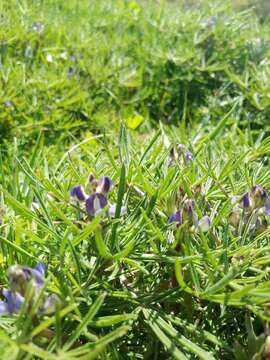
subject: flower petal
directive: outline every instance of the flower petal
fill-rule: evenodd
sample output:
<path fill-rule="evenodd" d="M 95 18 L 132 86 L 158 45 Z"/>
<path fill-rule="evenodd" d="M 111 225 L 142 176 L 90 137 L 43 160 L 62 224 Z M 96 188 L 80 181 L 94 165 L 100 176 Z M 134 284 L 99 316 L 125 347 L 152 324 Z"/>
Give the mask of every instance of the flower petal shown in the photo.
<path fill-rule="evenodd" d="M 265 203 L 265 213 L 266 215 L 270 215 L 270 197 L 268 196 Z"/>
<path fill-rule="evenodd" d="M 78 201 L 85 201 L 86 197 L 83 187 L 80 185 L 76 186 L 75 186 L 71 189 L 70 194 L 70 196 Z"/>
<path fill-rule="evenodd" d="M 41 262 L 37 263 L 36 267 L 35 265 L 33 269 L 34 269 L 41 273 L 42 277 L 43 276 L 45 275 L 46 265 L 44 263 Z"/>
<path fill-rule="evenodd" d="M 113 185 L 112 179 L 106 176 L 103 176 L 103 178 L 102 176 L 98 182 L 98 185 L 96 191 L 97 193 L 101 193 L 105 194 L 109 192 L 111 189 Z"/>
<path fill-rule="evenodd" d="M 187 149 L 184 155 L 185 160 L 187 163 L 193 160 L 193 154 L 188 150 Z"/>
<path fill-rule="evenodd" d="M 169 217 L 168 222 L 170 224 L 174 222 L 176 222 L 178 227 L 181 223 L 182 225 L 182 212 L 183 211 L 179 210 L 173 214 Z"/>
<path fill-rule="evenodd" d="M 108 213 L 110 218 L 115 218 L 116 206 L 116 204 L 114 204 L 109 208 Z M 122 206 L 120 212 L 120 216 L 122 216 L 126 214 L 127 212 L 127 208 L 126 206 Z"/>
<path fill-rule="evenodd" d="M 99 193 L 95 193 L 88 197 L 88 198 L 86 201 L 86 208 L 87 212 L 90 216 L 94 216 L 107 205 L 107 200 L 104 195 L 103 195 Z"/>
<path fill-rule="evenodd" d="M 8 315 L 9 313 L 7 303 L 3 301 L 0 301 L 0 315 Z"/>
<path fill-rule="evenodd" d="M 242 202 L 243 208 L 250 208 L 251 204 L 251 200 L 248 192 L 247 192 L 243 195 L 242 200 Z"/>
<path fill-rule="evenodd" d="M 3 291 L 3 295 L 6 299 L 7 300 L 6 304 L 6 308 L 9 314 L 11 314 L 19 311 L 21 306 L 22 305 L 24 301 L 24 297 L 23 297 L 18 293 L 10 291 L 12 290 L 4 289 Z"/>

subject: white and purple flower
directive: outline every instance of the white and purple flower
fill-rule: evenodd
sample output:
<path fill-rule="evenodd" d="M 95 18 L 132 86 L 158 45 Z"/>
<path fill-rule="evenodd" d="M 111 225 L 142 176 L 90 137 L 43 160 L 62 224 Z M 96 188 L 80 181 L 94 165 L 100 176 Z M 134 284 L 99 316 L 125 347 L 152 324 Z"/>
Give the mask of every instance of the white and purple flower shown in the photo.
<path fill-rule="evenodd" d="M 30 304 L 40 292 L 41 289 L 44 284 L 45 272 L 45 265 L 42 263 L 38 263 L 34 268 L 18 265 L 14 265 L 9 268 L 7 274 L 8 276 L 10 289 L 3 289 L 2 294 L 5 299 L 4 301 L 0 301 L 0 315 L 11 315 L 20 311 L 21 307 L 25 301 L 25 295 L 30 284 L 33 290 L 31 294 Z M 41 305 L 42 312 L 45 313 L 50 309 L 54 307 L 56 299 L 55 295 L 49 295 L 44 297 L 43 302 Z"/>
<path fill-rule="evenodd" d="M 90 174 L 88 179 L 91 192 L 90 196 L 86 194 L 83 187 L 80 185 L 72 187 L 70 194 L 71 198 L 79 202 L 84 202 L 86 209 L 87 213 L 90 217 L 94 217 L 98 215 L 108 204 L 107 195 L 111 190 L 113 186 L 113 182 L 111 178 L 106 176 L 102 176 L 98 181 L 93 174 Z M 108 214 L 111 218 L 115 217 L 116 206 L 115 204 L 109 207 Z M 126 207 L 122 207 L 119 215 L 124 215 L 126 212 Z"/>
<path fill-rule="evenodd" d="M 177 228 L 186 222 L 190 227 L 194 226 L 195 229 L 203 232 L 207 232 L 210 229 L 211 223 L 209 216 L 205 215 L 199 221 L 197 213 L 195 210 L 195 203 L 194 201 L 190 199 L 186 199 L 183 204 L 182 208 L 178 210 L 170 216 L 169 216 L 168 220 L 168 224 L 170 224 L 175 223 Z"/>

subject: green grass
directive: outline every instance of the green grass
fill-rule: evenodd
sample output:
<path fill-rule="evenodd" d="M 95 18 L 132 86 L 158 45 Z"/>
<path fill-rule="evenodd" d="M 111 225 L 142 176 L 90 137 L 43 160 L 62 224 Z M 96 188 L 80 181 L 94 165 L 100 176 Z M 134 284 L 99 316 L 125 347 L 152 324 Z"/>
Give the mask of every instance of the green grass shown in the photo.
<path fill-rule="evenodd" d="M 269 229 L 255 236 L 247 227 L 236 230 L 229 224 L 232 197 L 249 189 L 251 185 L 258 183 L 269 189 L 270 183 L 267 159 L 270 152 L 269 138 L 254 144 L 234 124 L 200 137 L 190 134 L 189 141 L 196 155 L 191 164 L 168 167 L 169 147 L 180 138 L 182 130 L 162 130 L 160 136 L 144 141 L 139 148 L 123 127 L 120 141 L 105 148 L 102 141 L 79 146 L 58 162 L 53 151 L 45 148 L 36 152 L 28 161 L 14 148 L 6 160 L 2 172 L 2 206 L 5 212 L 1 229 L 2 281 L 6 284 L 5 269 L 15 263 L 32 265 L 41 260 L 48 266 L 48 291 L 58 294 L 61 300 L 61 311 L 41 319 L 35 327 L 30 320 L 24 328 L 28 313 L 10 318 L 0 318 L 0 340 L 6 352 L 19 353 L 13 358 L 32 358 L 53 359 L 59 356 L 64 359 L 96 357 L 95 351 L 107 359 L 144 358 L 171 358 L 232 359 L 233 345 L 237 340 L 245 350 L 248 337 L 244 321 L 253 320 L 257 335 L 261 334 L 270 318 L 265 305 L 270 301 L 268 268 L 269 264 Z M 88 172 L 112 177 L 116 186 L 109 197 L 111 204 L 119 200 L 119 188 L 123 194 L 122 203 L 128 207 L 128 214 L 115 220 L 99 219 L 85 222 L 85 214 L 76 210 L 68 198 L 71 185 L 87 183 Z M 201 185 L 201 191 L 195 198 L 199 218 L 206 213 L 213 219 L 209 233 L 197 233 L 185 227 L 176 231 L 167 225 L 168 216 L 181 204 L 176 196 L 181 186 L 190 198 L 195 185 Z M 54 332 L 53 338 L 41 341 L 40 333 L 48 327 Z M 143 198 L 133 191 L 133 185 L 145 192 Z M 39 205 L 37 210 L 31 208 L 34 197 Z"/>
<path fill-rule="evenodd" d="M 0 290 L 8 287 L 7 269 L 14 264 L 33 266 L 41 260 L 47 267 L 45 284 L 40 297 L 55 293 L 60 300 L 54 312 L 46 315 L 36 315 L 39 299 L 13 316 L 0 316 L 0 347 L 3 359 L 25 360 L 38 359 L 237 359 L 266 359 L 270 317 L 269 240 L 269 217 L 260 232 L 253 232 L 252 223 L 255 213 L 243 215 L 237 227 L 231 225 L 232 201 L 258 183 L 270 193 L 269 74 L 269 21 L 266 13 L 261 18 L 263 1 L 254 10 L 245 8 L 251 2 L 222 3 L 171 1 L 25 1 L 10 0 L 0 4 L 0 120 L 1 149 L 0 156 Z M 105 210 L 94 219 L 88 218 L 84 207 L 70 201 L 70 188 L 78 183 L 87 186 L 89 173 L 113 178 L 114 187 L 108 196 L 110 205 L 116 203 L 116 219 L 107 218 Z M 190 225 L 188 218 L 179 228 L 168 224 L 169 216 L 183 206 L 186 198 L 193 199 L 199 219 L 206 215 L 211 219 L 210 231 L 202 232 Z M 194 160 L 175 162 L 169 167 L 171 147 L 183 143 L 193 154 Z M 39 32 L 32 29 L 34 21 L 45 27 Z M 121 205 L 128 207 L 127 215 L 120 216 Z"/>

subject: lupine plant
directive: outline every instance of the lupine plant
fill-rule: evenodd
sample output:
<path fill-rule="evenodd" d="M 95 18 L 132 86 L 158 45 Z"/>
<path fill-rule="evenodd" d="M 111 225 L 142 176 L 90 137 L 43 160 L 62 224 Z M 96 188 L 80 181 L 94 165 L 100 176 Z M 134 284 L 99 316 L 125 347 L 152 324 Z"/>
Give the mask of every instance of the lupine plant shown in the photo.
<path fill-rule="evenodd" d="M 70 148 L 69 156 L 56 163 L 52 151 L 37 154 L 31 163 L 16 156 L 18 176 L 9 177 L 12 151 L 5 160 L 4 176 L 5 186 L 1 187 L 3 212 L 0 238 L 2 251 L 0 341 L 8 352 L 12 348 L 31 358 L 40 357 L 44 359 L 61 355 L 63 359 L 84 357 L 131 358 L 149 357 L 164 358 L 239 359 L 256 357 L 262 360 L 269 351 L 269 281 L 268 277 L 269 255 L 269 201 L 270 177 L 264 158 L 270 151 L 270 142 L 268 137 L 254 145 L 245 137 L 240 138 L 231 134 L 233 127 L 226 130 L 226 123 L 223 119 L 223 126 L 219 126 L 199 140 L 195 135 L 186 144 L 181 137 L 182 132 L 163 128 L 139 150 L 130 133 L 122 126 L 116 151 L 113 143 L 92 144 Z M 36 264 L 39 257 L 50 267 L 49 278 L 45 281 L 43 266 L 33 267 L 18 264 Z M 10 343 L 1 334 L 7 331 Z M 171 148 L 177 148 L 180 155 L 176 156 Z M 90 170 L 96 175 L 86 176 Z M 184 145 L 178 146 L 179 138 Z M 192 155 L 184 156 L 187 151 Z"/>
<path fill-rule="evenodd" d="M 73 187 L 70 192 L 71 198 L 78 202 L 85 204 L 85 208 L 87 213 L 90 218 L 97 216 L 108 204 L 107 194 L 109 193 L 113 186 L 113 182 L 112 179 L 106 176 L 103 176 L 97 181 L 93 174 L 90 174 L 89 179 L 89 186 L 91 193 L 90 195 L 87 195 L 82 185 L 77 185 Z M 114 204 L 108 208 L 108 214 L 111 218 L 115 218 L 116 205 Z M 127 212 L 127 208 L 123 206 L 120 211 L 120 214 L 123 215 Z"/>

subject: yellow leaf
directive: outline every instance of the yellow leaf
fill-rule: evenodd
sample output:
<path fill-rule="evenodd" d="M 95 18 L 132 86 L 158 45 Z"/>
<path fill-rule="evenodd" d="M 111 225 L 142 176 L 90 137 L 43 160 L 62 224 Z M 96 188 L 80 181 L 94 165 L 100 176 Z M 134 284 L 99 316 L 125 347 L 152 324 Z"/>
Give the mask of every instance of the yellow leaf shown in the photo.
<path fill-rule="evenodd" d="M 144 119 L 142 116 L 137 114 L 137 115 L 129 117 L 126 122 L 128 128 L 135 130 L 143 121 Z"/>

